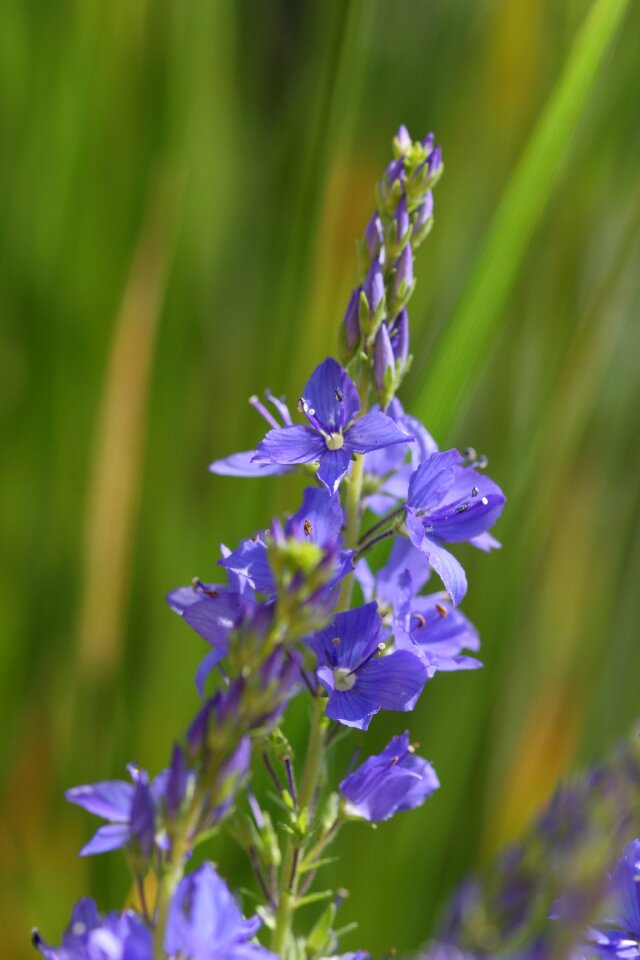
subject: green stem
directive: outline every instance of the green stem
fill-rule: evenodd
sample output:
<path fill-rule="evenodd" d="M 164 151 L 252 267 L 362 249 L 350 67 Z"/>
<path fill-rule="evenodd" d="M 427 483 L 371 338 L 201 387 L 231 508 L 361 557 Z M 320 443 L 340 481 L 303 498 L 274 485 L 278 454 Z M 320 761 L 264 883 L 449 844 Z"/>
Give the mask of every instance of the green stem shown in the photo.
<path fill-rule="evenodd" d="M 297 879 L 294 868 L 299 846 L 295 839 L 288 838 L 281 869 L 275 925 L 270 948 L 280 957 L 285 957 L 289 940 L 293 915 L 295 911 L 295 900 L 297 888 Z M 298 798 L 299 811 L 307 811 L 308 819 L 320 776 L 324 743 L 324 713 L 325 699 L 317 696 L 313 702 L 313 712 L 306 761 Z"/>

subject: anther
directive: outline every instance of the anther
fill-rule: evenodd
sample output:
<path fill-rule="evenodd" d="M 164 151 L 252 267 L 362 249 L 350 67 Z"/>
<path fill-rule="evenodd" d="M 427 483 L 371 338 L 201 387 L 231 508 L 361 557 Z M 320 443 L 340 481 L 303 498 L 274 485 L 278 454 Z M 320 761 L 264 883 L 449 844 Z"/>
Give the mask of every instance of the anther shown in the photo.
<path fill-rule="evenodd" d="M 336 636 L 331 641 L 332 645 L 337 648 L 341 642 L 340 638 Z"/>
<path fill-rule="evenodd" d="M 32 944 L 35 948 L 39 948 L 42 943 L 43 942 L 38 930 L 35 926 L 31 933 L 31 940 Z"/>
<path fill-rule="evenodd" d="M 445 617 L 448 615 L 448 611 L 446 607 L 442 604 L 436 602 L 435 609 L 441 617 Z"/>
<path fill-rule="evenodd" d="M 413 615 L 417 621 L 417 625 L 420 629 L 424 627 L 426 623 L 426 619 L 422 614 L 418 613 L 414 613 Z"/>
<path fill-rule="evenodd" d="M 463 503 L 455 509 L 455 513 L 458 514 L 464 513 L 464 512 L 468 511 L 470 506 L 469 503 Z"/>
<path fill-rule="evenodd" d="M 395 756 L 391 759 L 390 764 L 391 765 L 397 765 L 400 759 L 400 757 L 399 756 Z"/>
<path fill-rule="evenodd" d="M 484 506 L 488 505 L 489 502 L 487 497 L 482 497 L 482 499 L 481 501 Z"/>
<path fill-rule="evenodd" d="M 475 468 L 480 470 L 485 469 L 488 465 L 488 459 L 486 455 L 481 455 L 477 460 L 474 465 Z"/>
<path fill-rule="evenodd" d="M 218 591 L 214 589 L 206 589 L 203 591 L 206 596 L 213 598 L 215 598 L 219 596 L 219 591 Z"/>
<path fill-rule="evenodd" d="M 419 743 L 414 743 L 416 744 L 410 744 L 407 749 L 410 754 L 414 754 L 416 752 L 420 745 Z"/>
<path fill-rule="evenodd" d="M 303 397 L 300 397 L 297 402 L 297 409 L 299 413 L 305 413 L 307 405 L 306 402 Z"/>
<path fill-rule="evenodd" d="M 335 396 L 337 401 L 339 402 L 343 402 L 344 398 L 344 396 L 340 388 L 336 386 L 335 391 Z"/>
<path fill-rule="evenodd" d="M 479 491 L 477 486 L 474 486 L 471 493 L 471 496 L 474 498 L 478 496 Z"/>
<path fill-rule="evenodd" d="M 256 543 L 258 539 L 258 535 L 257 533 L 253 535 L 250 538 L 252 542 Z"/>
<path fill-rule="evenodd" d="M 462 451 L 463 457 L 468 460 L 476 460 L 476 452 L 474 448 L 470 447 L 465 447 Z"/>
<path fill-rule="evenodd" d="M 306 536 L 310 536 L 313 531 L 313 527 L 309 519 L 305 519 L 303 526 L 303 529 Z"/>

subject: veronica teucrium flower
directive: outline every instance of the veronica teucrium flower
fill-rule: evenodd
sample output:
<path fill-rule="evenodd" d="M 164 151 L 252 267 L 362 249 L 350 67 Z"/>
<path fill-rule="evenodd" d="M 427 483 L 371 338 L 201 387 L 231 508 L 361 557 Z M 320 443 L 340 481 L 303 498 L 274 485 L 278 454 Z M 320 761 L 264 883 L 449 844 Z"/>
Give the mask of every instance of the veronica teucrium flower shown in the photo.
<path fill-rule="evenodd" d="M 210 863 L 205 863 L 197 870 L 182 879 L 175 892 L 170 906 L 164 944 L 166 954 L 170 957 L 183 957 L 189 960 L 277 960 L 276 956 L 252 941 L 261 925 L 261 920 L 256 916 L 250 919 L 245 919 L 228 888 Z"/>
<path fill-rule="evenodd" d="M 318 658 L 317 677 L 329 694 L 326 710 L 327 716 L 348 726 L 367 729 L 373 715 L 381 709 L 404 711 L 412 710 L 427 680 L 427 671 L 420 657 L 408 650 L 399 650 L 380 657 L 385 645 L 382 640 L 383 625 L 375 602 L 336 615 L 329 626 L 311 636 L 308 641 Z"/>
<path fill-rule="evenodd" d="M 206 679 L 214 668 L 228 653 L 230 634 L 256 606 L 250 590 L 248 594 L 245 588 L 249 586 L 246 579 L 236 578 L 233 589 L 223 585 L 195 580 L 191 586 L 178 588 L 170 592 L 166 597 L 168 605 L 185 620 L 212 648 L 199 664 L 195 679 L 197 689 L 202 697 Z"/>
<path fill-rule="evenodd" d="M 344 811 L 350 816 L 359 817 L 372 822 L 380 822 L 390 818 L 396 813 L 418 807 L 441 785 L 431 764 L 415 754 L 409 740 L 409 732 L 393 738 L 381 754 L 369 758 L 339 784 L 340 791 L 346 802 Z"/>
<path fill-rule="evenodd" d="M 76 787 L 67 791 L 65 795 L 67 800 L 108 821 L 107 825 L 99 828 L 94 836 L 80 851 L 81 856 L 91 855 L 114 850 L 127 845 L 133 845 L 145 858 L 151 854 L 155 840 L 155 808 L 166 783 L 166 773 L 161 773 L 150 785 L 146 772 L 130 765 L 129 770 L 134 783 L 119 780 L 101 782 Z"/>
<path fill-rule="evenodd" d="M 603 923 L 597 924 L 597 929 L 590 930 L 585 940 L 591 956 L 629 960 L 640 958 L 640 840 L 636 839 L 627 845 L 622 856 L 614 868 L 609 884 L 610 896 L 608 913 Z"/>
<path fill-rule="evenodd" d="M 409 538 L 424 555 L 443 583 L 454 605 L 458 605 L 466 593 L 467 587 L 466 575 L 461 565 L 442 544 L 446 543 L 471 541 L 483 534 L 493 525 L 503 511 L 505 496 L 498 486 L 482 473 L 466 465 L 463 457 L 456 449 L 447 451 L 432 454 L 412 475 L 409 486 L 405 520 Z"/>
<path fill-rule="evenodd" d="M 284 536 L 315 544 L 335 557 L 335 575 L 327 582 L 327 587 L 331 588 L 353 569 L 351 561 L 354 551 L 341 549 L 342 545 L 343 510 L 339 498 L 332 496 L 325 488 L 309 487 L 304 491 L 302 507 L 284 522 Z M 268 544 L 264 534 L 258 534 L 246 540 L 235 550 L 218 563 L 239 578 L 244 578 L 253 589 L 260 593 L 270 596 L 276 592 L 276 583 L 268 558 Z"/>
<path fill-rule="evenodd" d="M 299 410 L 306 416 L 307 424 L 286 426 L 270 430 L 258 446 L 254 459 L 256 463 L 300 464 L 318 462 L 318 478 L 331 494 L 336 492 L 349 467 L 352 456 L 356 453 L 362 454 L 392 445 L 411 442 L 412 438 L 398 428 L 391 419 L 379 411 L 372 411 L 360 417 L 360 400 L 354 384 L 342 367 L 331 357 L 318 366 L 311 376 L 299 401 Z"/>
<path fill-rule="evenodd" d="M 152 960 L 153 955 L 151 930 L 132 909 L 121 913 L 112 913 L 103 918 L 99 915 L 95 902 L 89 898 L 83 898 L 74 906 L 69 925 L 63 935 L 61 947 L 52 947 L 43 940 L 36 930 L 33 934 L 33 944 L 47 960 Z"/>

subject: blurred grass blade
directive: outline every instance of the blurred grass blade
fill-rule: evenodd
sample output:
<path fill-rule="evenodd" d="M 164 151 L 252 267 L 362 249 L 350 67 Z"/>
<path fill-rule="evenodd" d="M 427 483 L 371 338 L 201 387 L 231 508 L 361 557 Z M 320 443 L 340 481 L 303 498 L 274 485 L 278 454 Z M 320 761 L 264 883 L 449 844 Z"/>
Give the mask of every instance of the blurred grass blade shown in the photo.
<path fill-rule="evenodd" d="M 486 356 L 506 301 L 513 286 L 527 246 L 542 217 L 553 188 L 557 185 L 583 108 L 595 82 L 598 70 L 629 4 L 629 0 L 596 0 L 577 37 L 563 72 L 503 197 L 485 244 L 478 258 L 459 306 L 445 332 L 428 377 L 415 405 L 416 413 L 428 416 L 430 428 L 437 434 L 446 435 L 463 404 L 471 399 L 470 378 Z"/>

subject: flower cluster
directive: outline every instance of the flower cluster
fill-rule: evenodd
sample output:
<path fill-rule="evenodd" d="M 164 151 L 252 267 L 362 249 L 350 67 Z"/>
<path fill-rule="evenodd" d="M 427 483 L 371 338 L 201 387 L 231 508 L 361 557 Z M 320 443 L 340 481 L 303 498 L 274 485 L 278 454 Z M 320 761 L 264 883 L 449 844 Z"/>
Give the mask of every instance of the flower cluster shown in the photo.
<path fill-rule="evenodd" d="M 510 846 L 479 876 L 467 878 L 454 897 L 447 918 L 440 931 L 439 942 L 420 955 L 425 960 L 434 960 L 443 956 L 513 960 L 535 960 L 556 957 L 584 960 L 613 958 L 640 958 L 640 840 L 628 841 L 640 830 L 640 745 L 636 734 L 621 743 L 609 758 L 585 774 L 558 788 L 527 834 L 517 843 Z M 623 857 L 616 863 L 617 852 L 624 847 Z"/>
<path fill-rule="evenodd" d="M 351 771 L 339 771 L 332 790 L 332 746 L 339 731 L 366 730 L 381 710 L 410 712 L 435 674 L 477 668 L 478 632 L 458 608 L 467 590 L 465 571 L 451 549 L 464 541 L 486 552 L 500 545 L 490 533 L 506 501 L 498 485 L 486 476 L 486 459 L 469 450 L 440 450 L 425 427 L 403 409 L 395 394 L 410 364 L 408 303 L 414 288 L 414 256 L 433 224 L 433 189 L 443 170 L 441 152 L 432 135 L 414 142 L 402 126 L 393 141 L 394 156 L 376 189 L 377 206 L 359 245 L 360 283 L 352 293 L 341 328 L 339 360 L 326 357 L 311 374 L 294 408 L 269 391 L 249 401 L 269 425 L 254 449 L 216 460 L 209 469 L 222 476 L 255 477 L 298 471 L 309 481 L 298 510 L 229 548 L 221 547 L 219 583 L 197 578 L 167 595 L 169 605 L 209 646 L 194 678 L 202 703 L 183 738 L 174 745 L 168 767 L 152 779 L 140 768 L 129 767 L 131 782 L 116 780 L 70 789 L 67 799 L 107 821 L 81 850 L 83 856 L 124 848 L 137 883 L 140 911 L 100 916 L 92 900 L 78 903 L 60 949 L 50 947 L 36 933 L 34 941 L 45 957 L 63 960 L 146 960 L 150 957 L 213 960 L 335 956 L 341 945 L 335 919 L 342 894 L 318 895 L 311 888 L 327 847 L 352 819 L 376 823 L 421 805 L 440 785 L 432 765 L 418 754 L 408 732 L 393 737 L 386 748 Z M 260 917 L 245 921 L 236 902 L 210 863 L 188 872 L 192 851 L 226 828 L 244 847 L 255 873 Z M 298 763 L 287 736 L 287 707 L 296 696 L 308 700 L 310 719 L 303 763 Z M 298 929 L 297 908 L 328 899 L 309 931 Z M 275 798 L 253 792 L 252 773 L 263 764 L 276 790 Z M 155 874 L 155 903 L 145 902 L 147 874 Z M 441 582 L 431 594 L 423 592 L 433 572 Z"/>

